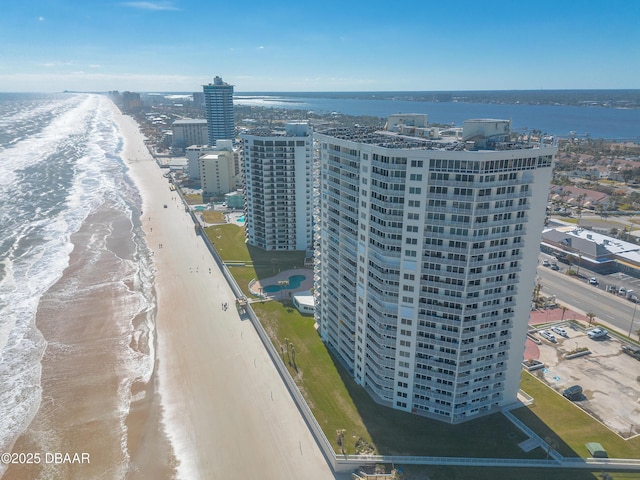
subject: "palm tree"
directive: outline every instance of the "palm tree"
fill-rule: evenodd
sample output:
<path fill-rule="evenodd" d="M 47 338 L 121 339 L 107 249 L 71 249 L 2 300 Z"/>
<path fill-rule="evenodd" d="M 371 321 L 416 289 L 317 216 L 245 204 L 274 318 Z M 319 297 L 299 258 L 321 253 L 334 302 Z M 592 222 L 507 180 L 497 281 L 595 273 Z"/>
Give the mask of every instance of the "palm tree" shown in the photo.
<path fill-rule="evenodd" d="M 586 313 L 586 315 L 589 320 L 589 327 L 591 327 L 592 323 L 596 316 L 594 313 L 590 312 Z"/>
<path fill-rule="evenodd" d="M 570 191 L 563 188 L 559 194 L 559 195 L 561 199 L 562 206 L 565 207 L 567 206 L 567 199 L 570 195 Z"/>
<path fill-rule="evenodd" d="M 579 228 L 585 201 L 587 197 L 586 194 L 582 193 L 578 195 L 576 199 L 577 205 L 578 220 L 577 225 Z"/>
<path fill-rule="evenodd" d="M 296 357 L 295 352 L 295 348 L 293 344 L 291 344 L 292 360 L 293 366 L 296 370 L 297 372 Z"/>
<path fill-rule="evenodd" d="M 540 291 L 542 287 L 541 283 L 538 282 L 535 287 L 534 290 L 534 302 L 537 303 L 539 299 Z"/>
<path fill-rule="evenodd" d="M 567 307 L 563 305 L 562 307 L 561 305 L 562 315 L 561 321 L 563 321 L 565 314 L 568 309 Z"/>

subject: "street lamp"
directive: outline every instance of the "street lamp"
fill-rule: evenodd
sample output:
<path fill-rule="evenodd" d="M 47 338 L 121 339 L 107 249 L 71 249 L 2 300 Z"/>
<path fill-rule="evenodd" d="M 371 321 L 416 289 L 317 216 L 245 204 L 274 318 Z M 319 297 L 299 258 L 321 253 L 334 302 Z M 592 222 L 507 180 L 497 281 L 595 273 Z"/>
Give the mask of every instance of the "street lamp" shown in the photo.
<path fill-rule="evenodd" d="M 638 303 L 637 304 L 638 300 L 636 300 L 634 304 L 634 309 L 632 318 L 628 334 L 628 337 L 631 337 L 631 334 L 635 317 Z"/>

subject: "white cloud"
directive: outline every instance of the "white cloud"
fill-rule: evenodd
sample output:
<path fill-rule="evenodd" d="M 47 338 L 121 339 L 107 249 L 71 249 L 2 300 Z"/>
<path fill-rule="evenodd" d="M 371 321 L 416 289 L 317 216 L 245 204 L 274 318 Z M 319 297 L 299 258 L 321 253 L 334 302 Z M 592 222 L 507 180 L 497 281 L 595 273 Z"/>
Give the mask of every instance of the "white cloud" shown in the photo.
<path fill-rule="evenodd" d="M 123 2 L 121 5 L 128 7 L 141 9 L 148 10 L 157 10 L 155 11 L 164 10 L 181 10 L 174 6 L 173 6 L 171 2 L 157 2 L 139 1 L 134 2 Z"/>
<path fill-rule="evenodd" d="M 37 20 L 40 22 L 44 22 L 45 20 L 46 19 L 42 16 L 39 16 Z"/>
<path fill-rule="evenodd" d="M 44 67 L 49 68 L 50 68 L 75 65 L 73 61 L 54 61 L 52 62 L 48 62 L 43 64 Z"/>

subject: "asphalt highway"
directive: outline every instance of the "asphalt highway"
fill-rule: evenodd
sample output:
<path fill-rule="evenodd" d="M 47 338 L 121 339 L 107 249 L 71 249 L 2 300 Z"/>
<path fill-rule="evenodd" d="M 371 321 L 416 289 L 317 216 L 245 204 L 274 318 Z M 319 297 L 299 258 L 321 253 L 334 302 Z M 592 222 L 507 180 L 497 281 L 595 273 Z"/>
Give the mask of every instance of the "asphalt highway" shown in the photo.
<path fill-rule="evenodd" d="M 549 268 L 539 265 L 538 270 L 538 279 L 542 286 L 541 294 L 547 296 L 556 295 L 557 301 L 581 313 L 591 312 L 595 314 L 595 321 L 605 322 L 626 335 L 630 329 L 633 336 L 636 329 L 640 329 L 640 312 L 636 304 L 625 298 L 605 291 L 605 285 L 610 284 L 622 285 L 619 279 L 600 276 L 596 276 L 600 282 L 598 286 L 590 285 L 587 280 L 566 275 L 566 265 L 561 265 L 561 271 L 554 271 Z M 589 275 L 590 273 L 582 272 Z"/>

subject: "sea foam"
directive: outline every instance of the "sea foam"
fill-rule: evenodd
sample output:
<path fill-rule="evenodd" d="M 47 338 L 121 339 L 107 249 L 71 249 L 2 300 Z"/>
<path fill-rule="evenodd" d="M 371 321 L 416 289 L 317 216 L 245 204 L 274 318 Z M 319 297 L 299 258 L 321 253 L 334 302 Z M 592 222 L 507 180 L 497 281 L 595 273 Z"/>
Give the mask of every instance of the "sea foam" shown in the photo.
<path fill-rule="evenodd" d="M 123 439 L 126 435 L 124 424 L 131 400 L 130 386 L 134 380 L 148 381 L 153 371 L 154 343 L 153 308 L 153 268 L 139 225 L 135 226 L 137 192 L 126 176 L 126 168 L 121 158 L 122 139 L 115 124 L 110 100 L 98 95 L 76 95 L 61 97 L 44 97 L 30 102 L 0 105 L 0 117 L 4 126 L 15 132 L 0 145 L 0 230 L 4 232 L 0 244 L 0 451 L 7 451 L 32 420 L 41 402 L 41 359 L 47 343 L 35 326 L 35 317 L 40 299 L 61 276 L 67 266 L 73 247 L 71 239 L 88 216 L 106 203 L 131 217 L 131 234 L 135 247 L 131 258 L 122 258 L 123 271 L 129 290 L 124 310 L 122 353 L 123 370 L 126 374 L 119 391 Z M 133 321 L 142 314 L 143 320 L 136 336 L 149 344 L 134 352 L 129 346 L 134 328 Z M 106 240 L 97 238 L 95 248 L 106 248 Z"/>

